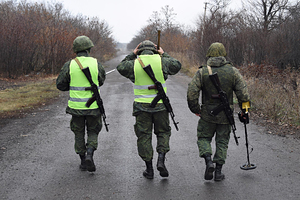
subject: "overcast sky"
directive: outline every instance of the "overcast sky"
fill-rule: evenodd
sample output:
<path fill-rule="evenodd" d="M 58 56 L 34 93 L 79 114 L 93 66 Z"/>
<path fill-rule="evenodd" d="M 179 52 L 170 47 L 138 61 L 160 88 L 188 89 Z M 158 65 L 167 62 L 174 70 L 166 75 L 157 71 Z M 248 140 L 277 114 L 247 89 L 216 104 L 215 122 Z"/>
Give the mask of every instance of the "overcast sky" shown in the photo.
<path fill-rule="evenodd" d="M 97 17 L 101 20 L 105 20 L 112 30 L 114 39 L 119 42 L 124 43 L 128 43 L 139 31 L 142 27 L 146 25 L 149 18 L 150 18 L 154 11 L 160 11 L 162 7 L 169 5 L 169 7 L 174 9 L 174 13 L 176 13 L 175 20 L 177 22 L 188 26 L 195 27 L 195 22 L 199 15 L 203 15 L 204 11 L 204 2 L 210 2 L 210 0 L 143 0 L 92 0 L 51 0 L 46 2 L 61 2 L 64 6 L 64 8 L 74 15 L 81 14 L 85 16 Z M 231 0 L 230 8 L 237 8 L 241 7 L 241 0 Z M 45 2 L 44 0 L 35 0 L 38 2 Z"/>

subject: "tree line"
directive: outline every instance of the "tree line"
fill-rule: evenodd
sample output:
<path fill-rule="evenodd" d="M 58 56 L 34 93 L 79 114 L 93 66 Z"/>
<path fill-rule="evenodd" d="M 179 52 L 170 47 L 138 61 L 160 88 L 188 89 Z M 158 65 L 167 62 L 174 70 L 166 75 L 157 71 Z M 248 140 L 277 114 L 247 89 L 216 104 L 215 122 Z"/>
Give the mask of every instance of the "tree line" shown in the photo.
<path fill-rule="evenodd" d="M 116 43 L 113 38 L 111 29 L 105 21 L 96 17 L 90 18 L 81 15 L 73 16 L 67 11 L 66 11 L 61 3 L 49 4 L 51 3 L 29 3 L 25 1 L 18 3 L 14 1 L 4 1 L 0 3 L 0 31 L 1 35 L 0 46 L 0 76 L 8 78 L 16 78 L 22 75 L 34 73 L 57 74 L 65 62 L 75 56 L 72 49 L 73 40 L 80 35 L 85 35 L 91 38 L 95 46 L 92 50 L 92 55 L 102 61 L 107 60 L 115 55 L 116 51 L 115 47 Z"/>
<path fill-rule="evenodd" d="M 243 8 L 239 10 L 232 10 L 228 8 L 230 0 L 213 0 L 208 3 L 204 3 L 205 11 L 203 15 L 199 15 L 197 20 L 195 29 L 191 29 L 175 22 L 176 12 L 169 6 L 162 7 L 160 11 L 155 11 L 149 19 L 147 24 L 140 30 L 130 42 L 127 47 L 131 49 L 135 48 L 138 43 L 146 39 L 153 41 L 157 41 L 157 30 L 162 30 L 161 45 L 167 52 L 173 52 L 184 53 L 190 60 L 200 64 L 205 63 L 206 59 L 206 52 L 211 43 L 216 42 L 222 42 L 226 47 L 229 60 L 233 61 L 236 66 L 245 65 L 253 63 L 258 65 L 262 64 L 273 65 L 283 69 L 287 67 L 298 69 L 300 66 L 300 41 L 299 37 L 300 27 L 300 12 L 299 1 L 279 0 L 248 0 L 243 3 Z"/>

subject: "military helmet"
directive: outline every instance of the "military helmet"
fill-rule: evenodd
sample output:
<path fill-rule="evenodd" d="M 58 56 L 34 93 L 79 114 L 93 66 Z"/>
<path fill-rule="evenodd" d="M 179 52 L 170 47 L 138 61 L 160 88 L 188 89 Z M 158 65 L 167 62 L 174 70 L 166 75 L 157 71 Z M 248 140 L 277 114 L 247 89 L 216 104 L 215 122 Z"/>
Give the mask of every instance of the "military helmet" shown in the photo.
<path fill-rule="evenodd" d="M 227 56 L 227 55 L 224 45 L 222 43 L 216 42 L 217 43 L 212 43 L 208 49 L 206 56 L 207 57 L 218 57 L 223 56 L 223 57 Z"/>
<path fill-rule="evenodd" d="M 155 53 L 157 53 L 157 50 L 155 44 L 149 40 L 146 40 L 144 41 L 139 45 L 137 54 L 139 54 L 143 51 L 146 50 L 150 50 L 154 52 Z"/>
<path fill-rule="evenodd" d="M 92 41 L 91 41 L 89 37 L 82 35 L 84 36 L 78 36 L 73 42 L 73 50 L 75 53 L 78 52 L 86 50 L 92 48 L 94 45 Z"/>

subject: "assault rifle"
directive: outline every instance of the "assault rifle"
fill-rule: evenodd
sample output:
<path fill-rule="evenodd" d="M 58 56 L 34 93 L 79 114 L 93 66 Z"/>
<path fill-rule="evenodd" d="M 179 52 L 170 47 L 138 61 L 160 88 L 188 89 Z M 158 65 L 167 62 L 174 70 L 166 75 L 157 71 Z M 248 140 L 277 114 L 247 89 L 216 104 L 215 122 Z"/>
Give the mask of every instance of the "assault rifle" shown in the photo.
<path fill-rule="evenodd" d="M 179 130 L 177 124 L 180 122 L 175 122 L 173 110 L 170 103 L 169 99 L 167 96 L 161 83 L 156 79 L 153 71 L 150 64 L 146 65 L 148 66 L 143 67 L 144 70 L 152 80 L 153 81 L 155 85 L 151 86 L 148 87 L 149 91 L 151 89 L 157 89 L 158 91 L 157 95 L 153 100 L 150 105 L 150 107 L 154 108 L 156 105 L 158 101 L 162 99 L 163 103 L 165 106 L 168 112 L 169 112 L 175 127 L 177 131 Z"/>
<path fill-rule="evenodd" d="M 93 96 L 87 101 L 85 105 L 86 107 L 90 107 L 91 104 L 95 101 L 96 101 L 99 108 L 100 112 L 102 116 L 103 121 L 107 132 L 109 131 L 108 129 L 108 125 L 110 125 L 106 123 L 106 117 L 104 108 L 102 99 L 101 98 L 99 93 L 98 86 L 93 82 L 89 68 L 90 67 L 85 67 L 87 68 L 83 68 L 82 71 L 85 75 L 91 85 L 91 87 L 84 88 L 86 89 L 84 90 L 89 90 L 93 92 Z"/>
<path fill-rule="evenodd" d="M 223 91 L 221 87 L 219 78 L 217 74 L 217 72 L 216 72 L 213 74 L 209 75 L 209 77 L 216 88 L 218 92 L 218 94 L 214 95 L 212 95 L 212 98 L 217 98 L 221 100 L 221 104 L 211 111 L 210 112 L 211 115 L 215 116 L 220 112 L 224 110 L 226 116 L 230 125 L 231 125 L 234 137 L 237 146 L 239 144 L 238 142 L 238 138 L 235 133 L 236 129 L 232 108 L 231 110 L 228 99 L 225 91 Z"/>

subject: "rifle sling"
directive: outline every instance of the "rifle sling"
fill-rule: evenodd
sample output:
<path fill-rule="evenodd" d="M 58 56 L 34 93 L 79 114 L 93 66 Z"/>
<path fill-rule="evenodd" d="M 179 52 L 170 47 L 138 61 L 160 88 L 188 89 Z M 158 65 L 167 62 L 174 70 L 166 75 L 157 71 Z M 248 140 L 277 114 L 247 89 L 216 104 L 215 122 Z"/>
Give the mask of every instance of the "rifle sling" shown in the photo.
<path fill-rule="evenodd" d="M 137 57 L 138 60 L 142 67 L 144 68 L 145 66 L 143 62 L 140 57 Z"/>
<path fill-rule="evenodd" d="M 210 75 L 212 75 L 212 70 L 210 66 L 207 66 L 209 74 Z"/>
<path fill-rule="evenodd" d="M 83 67 L 82 64 L 80 62 L 77 58 L 74 59 L 78 65 L 81 69 L 82 71 Z"/>
<path fill-rule="evenodd" d="M 80 68 L 82 71 L 83 69 L 83 67 L 79 60 L 76 58 L 74 59 Z M 87 79 L 89 78 L 87 77 L 86 77 Z M 82 72 L 84 73 L 83 70 Z M 85 73 L 84 75 L 86 76 Z M 92 90 L 91 91 L 93 94 Z M 92 87 L 92 84 L 91 85 Z"/>

